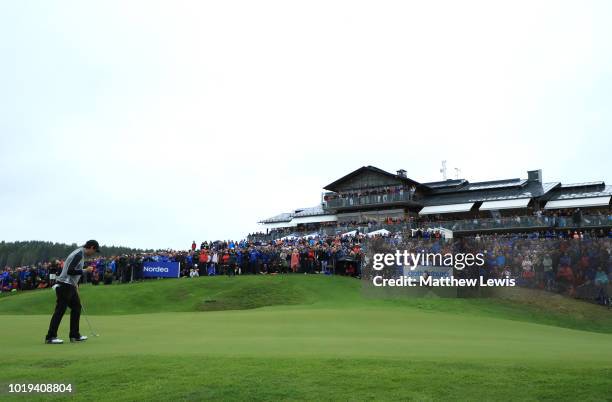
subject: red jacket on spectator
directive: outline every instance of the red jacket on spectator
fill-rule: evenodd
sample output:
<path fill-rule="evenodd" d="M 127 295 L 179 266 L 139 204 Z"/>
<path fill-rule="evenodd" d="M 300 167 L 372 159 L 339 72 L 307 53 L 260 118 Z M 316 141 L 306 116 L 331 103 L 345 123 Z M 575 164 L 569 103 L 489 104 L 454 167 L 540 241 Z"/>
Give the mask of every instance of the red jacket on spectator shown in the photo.
<path fill-rule="evenodd" d="M 199 260 L 199 263 L 203 264 L 207 263 L 209 259 L 208 255 L 206 251 L 202 251 L 201 253 L 200 251 L 198 262 Z"/>

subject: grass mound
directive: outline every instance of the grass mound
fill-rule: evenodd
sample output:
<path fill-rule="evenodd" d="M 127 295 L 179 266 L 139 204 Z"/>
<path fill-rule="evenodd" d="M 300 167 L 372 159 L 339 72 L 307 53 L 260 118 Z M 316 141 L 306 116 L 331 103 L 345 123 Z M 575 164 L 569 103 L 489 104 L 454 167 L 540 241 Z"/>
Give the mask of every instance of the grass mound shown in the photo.
<path fill-rule="evenodd" d="M 81 298 L 89 315 L 112 315 L 139 314 L 163 312 L 184 312 L 252 309 L 265 306 L 307 304 L 313 302 L 316 296 L 313 288 L 300 286 L 301 281 L 286 276 L 218 277 L 189 279 L 149 280 L 139 283 L 104 286 L 83 285 L 80 289 Z M 52 312 L 55 295 L 48 289 L 44 289 L 14 294 L 0 299 L 0 314 L 47 314 Z"/>
<path fill-rule="evenodd" d="M 80 290 L 87 313 L 91 315 L 119 315 L 170 312 L 200 312 L 283 307 L 317 309 L 358 308 L 413 309 L 429 312 L 439 312 L 522 321 L 597 332 L 612 333 L 612 311 L 599 306 L 538 290 L 517 288 L 502 289 L 495 298 L 381 298 L 363 297 L 361 282 L 352 278 L 315 275 L 260 275 L 262 276 L 184 278 L 175 280 L 150 280 L 140 283 L 91 286 L 82 286 Z M 11 314 L 24 315 L 51 314 L 54 304 L 54 293 L 46 289 L 15 294 L 0 298 L 0 315 Z"/>
<path fill-rule="evenodd" d="M 261 307 L 279 305 L 298 305 L 307 303 L 313 299 L 298 285 L 296 281 L 277 280 L 261 281 L 241 281 L 237 278 L 238 283 L 234 283 L 225 290 L 218 291 L 202 301 L 196 308 L 201 311 L 211 311 L 234 310 L 252 309 Z"/>

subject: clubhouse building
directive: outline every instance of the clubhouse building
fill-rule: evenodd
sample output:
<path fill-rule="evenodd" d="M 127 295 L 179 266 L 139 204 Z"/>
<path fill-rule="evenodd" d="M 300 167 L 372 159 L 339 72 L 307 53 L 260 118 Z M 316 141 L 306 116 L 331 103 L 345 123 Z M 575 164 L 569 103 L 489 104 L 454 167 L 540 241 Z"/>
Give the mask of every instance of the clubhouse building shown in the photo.
<path fill-rule="evenodd" d="M 527 171 L 526 177 L 477 182 L 470 182 L 465 179 L 457 179 L 432 182 L 419 182 L 407 176 L 405 169 L 393 173 L 371 166 L 364 166 L 326 185 L 319 205 L 309 208 L 301 208 L 264 219 L 259 222 L 267 232 L 273 231 L 279 233 L 311 231 L 330 232 L 337 228 L 358 228 L 365 231 L 383 225 L 401 223 L 405 225 L 445 228 L 457 232 L 468 232 L 505 229 L 512 230 L 582 227 L 590 227 L 602 229 L 611 227 L 610 203 L 612 196 L 612 187 L 601 181 L 568 184 L 543 181 L 541 170 Z"/>

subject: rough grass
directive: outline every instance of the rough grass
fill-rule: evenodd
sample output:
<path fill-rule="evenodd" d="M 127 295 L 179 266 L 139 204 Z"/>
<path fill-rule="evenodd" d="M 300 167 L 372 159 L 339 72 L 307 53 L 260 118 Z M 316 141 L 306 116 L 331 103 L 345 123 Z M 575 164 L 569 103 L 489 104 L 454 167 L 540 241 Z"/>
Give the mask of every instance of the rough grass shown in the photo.
<path fill-rule="evenodd" d="M 433 401 L 440 400 L 491 401 L 495 400 L 556 401 L 564 400 L 597 401 L 610 400 L 609 388 L 612 369 L 576 367 L 527 366 L 522 364 L 440 362 L 390 359 L 250 358 L 236 358 L 180 356 L 163 357 L 147 355 L 136 358 L 116 357 L 97 361 L 95 365 L 83 359 L 72 359 L 70 365 L 51 371 L 42 360 L 33 361 L 14 359 L 4 362 L 10 365 L 15 378 L 42 378 L 52 381 L 65 382 L 67 378 L 77 382 L 74 397 L 23 395 L 6 400 L 36 400 L 61 399 L 99 401 L 148 400 L 198 401 L 208 400 L 223 401 L 237 400 L 272 401 L 297 400 L 311 401 L 404 400 Z"/>

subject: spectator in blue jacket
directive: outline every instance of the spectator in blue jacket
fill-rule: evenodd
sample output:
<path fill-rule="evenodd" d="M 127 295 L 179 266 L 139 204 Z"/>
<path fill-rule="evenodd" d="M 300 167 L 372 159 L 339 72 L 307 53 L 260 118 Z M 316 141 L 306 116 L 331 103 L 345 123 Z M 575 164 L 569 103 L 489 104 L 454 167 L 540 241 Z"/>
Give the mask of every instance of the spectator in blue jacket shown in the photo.
<path fill-rule="evenodd" d="M 259 253 L 258 253 L 257 249 L 253 247 L 249 252 L 249 273 L 254 274 L 259 273 L 258 264 Z"/>

